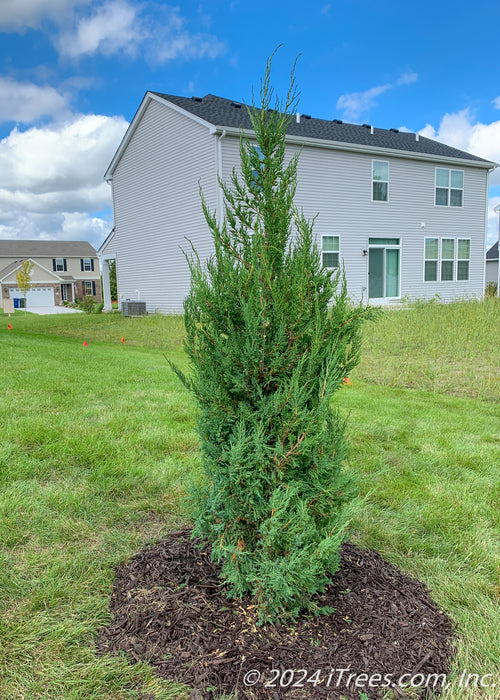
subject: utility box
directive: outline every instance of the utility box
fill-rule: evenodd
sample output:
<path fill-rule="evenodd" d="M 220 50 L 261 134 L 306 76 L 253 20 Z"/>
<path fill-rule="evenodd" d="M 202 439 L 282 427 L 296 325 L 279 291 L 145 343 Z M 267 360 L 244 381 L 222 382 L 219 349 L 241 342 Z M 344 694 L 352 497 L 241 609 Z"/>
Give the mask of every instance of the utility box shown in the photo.
<path fill-rule="evenodd" d="M 146 314 L 146 302 L 142 301 L 132 301 L 128 300 L 126 301 L 122 301 L 121 306 L 121 312 L 123 316 L 142 316 Z"/>

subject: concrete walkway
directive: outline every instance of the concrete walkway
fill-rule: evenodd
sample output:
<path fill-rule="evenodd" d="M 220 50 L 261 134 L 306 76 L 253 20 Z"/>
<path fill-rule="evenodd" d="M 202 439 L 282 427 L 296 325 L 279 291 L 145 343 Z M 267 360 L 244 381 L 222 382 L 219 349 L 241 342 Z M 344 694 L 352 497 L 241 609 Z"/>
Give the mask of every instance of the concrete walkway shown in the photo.
<path fill-rule="evenodd" d="M 31 307 L 27 308 L 28 312 L 38 315 L 68 314 L 84 313 L 80 310 L 62 306 L 49 306 L 45 307 L 41 306 L 39 307 Z"/>

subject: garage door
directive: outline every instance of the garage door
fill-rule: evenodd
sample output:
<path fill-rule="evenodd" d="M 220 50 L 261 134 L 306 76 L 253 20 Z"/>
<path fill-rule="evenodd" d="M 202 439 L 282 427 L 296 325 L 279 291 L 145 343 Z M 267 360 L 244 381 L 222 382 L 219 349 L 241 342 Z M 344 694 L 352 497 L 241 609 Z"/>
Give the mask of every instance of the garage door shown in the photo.
<path fill-rule="evenodd" d="M 27 302 L 27 308 L 45 306 L 54 306 L 54 290 L 50 287 L 37 287 L 28 291 L 26 296 Z M 11 288 L 9 291 L 11 299 L 24 299 L 23 293 L 17 288 Z"/>

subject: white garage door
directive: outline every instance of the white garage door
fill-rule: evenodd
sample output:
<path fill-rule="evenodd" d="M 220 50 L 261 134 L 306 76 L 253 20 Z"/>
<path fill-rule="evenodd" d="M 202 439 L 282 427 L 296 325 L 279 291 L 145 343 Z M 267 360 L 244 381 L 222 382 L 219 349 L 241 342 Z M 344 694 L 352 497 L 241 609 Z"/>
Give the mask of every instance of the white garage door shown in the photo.
<path fill-rule="evenodd" d="M 27 304 L 27 308 L 45 306 L 54 306 L 54 292 L 53 288 L 47 287 L 37 287 L 28 291 L 26 296 Z M 11 299 L 22 298 L 25 297 L 18 288 L 12 288 L 9 290 Z"/>

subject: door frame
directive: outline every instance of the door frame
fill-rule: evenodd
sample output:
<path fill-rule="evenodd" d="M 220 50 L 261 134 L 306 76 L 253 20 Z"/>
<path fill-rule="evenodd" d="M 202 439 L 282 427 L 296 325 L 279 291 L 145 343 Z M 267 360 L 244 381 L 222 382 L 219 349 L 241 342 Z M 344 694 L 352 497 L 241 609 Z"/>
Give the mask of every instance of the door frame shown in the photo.
<path fill-rule="evenodd" d="M 390 303 L 401 299 L 401 269 L 402 253 L 401 238 L 394 236 L 370 236 L 368 242 L 367 281 L 367 292 L 368 300 L 375 301 L 380 304 Z M 385 295 L 386 289 L 386 255 L 384 252 L 383 261 L 383 279 L 384 297 L 370 297 L 370 280 L 369 276 L 370 264 L 370 249 L 381 249 L 385 251 L 390 250 L 399 250 L 398 263 L 398 295 L 389 297 Z M 377 240 L 384 241 L 394 240 L 393 245 L 386 242 L 377 244 L 369 242 Z"/>

